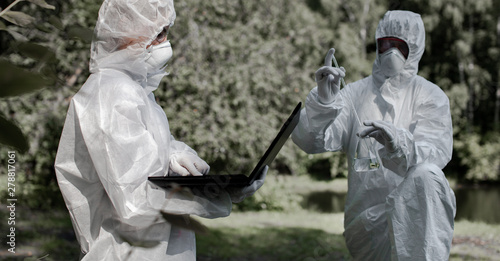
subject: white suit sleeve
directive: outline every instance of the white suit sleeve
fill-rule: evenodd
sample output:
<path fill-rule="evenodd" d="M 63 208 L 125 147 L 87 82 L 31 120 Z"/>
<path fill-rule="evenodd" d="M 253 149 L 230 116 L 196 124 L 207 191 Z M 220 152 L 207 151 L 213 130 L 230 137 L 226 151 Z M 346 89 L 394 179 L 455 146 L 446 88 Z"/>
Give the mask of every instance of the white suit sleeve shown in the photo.
<path fill-rule="evenodd" d="M 342 136 L 346 134 L 348 121 L 346 111 L 348 110 L 343 110 L 344 104 L 342 99 L 342 95 L 339 94 L 331 104 L 325 105 L 319 102 L 317 87 L 315 87 L 309 94 L 306 99 L 305 108 L 301 110 L 301 114 L 299 123 L 292 133 L 292 141 L 307 153 L 319 153 L 327 151 L 337 151 L 343 149 Z M 335 125 L 334 129 L 331 125 Z"/>
<path fill-rule="evenodd" d="M 102 184 L 121 222 L 138 228 L 150 225 L 157 219 L 160 210 L 176 214 L 191 214 L 211 218 L 226 216 L 231 212 L 231 202 L 228 194 L 221 194 L 210 199 L 181 193 L 170 193 L 166 190 L 153 188 L 152 184 L 147 181 L 148 176 L 165 174 L 168 167 L 168 159 L 161 158 L 160 148 L 169 144 L 159 144 L 148 130 L 144 121 L 149 108 L 140 95 L 136 95 L 138 90 L 121 86 L 113 92 L 100 93 L 96 101 L 98 109 L 88 109 L 81 121 L 82 130 L 93 162 Z M 108 95 L 112 97 L 104 100 Z"/>
<path fill-rule="evenodd" d="M 196 151 L 183 142 L 176 140 L 172 134 L 171 137 L 170 146 L 171 150 L 171 154 L 173 154 L 181 152 L 189 152 L 195 155 L 197 155 Z"/>
<path fill-rule="evenodd" d="M 431 163 L 442 169 L 451 159 L 452 154 L 453 138 L 452 123 L 448 97 L 436 86 L 422 99 L 415 99 L 418 103 L 413 115 L 411 124 L 409 130 L 402 128 L 397 128 L 398 149 L 394 152 L 390 152 L 384 148 L 379 150 L 379 154 L 385 167 L 400 175 L 404 176 L 409 168 L 415 165 L 423 163 Z"/>

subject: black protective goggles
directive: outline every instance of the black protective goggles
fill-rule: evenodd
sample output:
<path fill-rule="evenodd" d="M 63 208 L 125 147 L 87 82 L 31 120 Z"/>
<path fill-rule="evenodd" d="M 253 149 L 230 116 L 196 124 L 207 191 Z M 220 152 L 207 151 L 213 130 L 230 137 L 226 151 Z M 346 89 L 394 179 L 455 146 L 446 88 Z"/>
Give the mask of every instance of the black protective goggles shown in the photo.
<path fill-rule="evenodd" d="M 392 48 L 396 48 L 403 54 L 405 58 L 408 58 L 409 50 L 408 46 L 405 41 L 402 40 L 398 38 L 392 37 L 383 37 L 385 38 L 381 38 L 377 39 L 378 51 L 381 54 Z"/>

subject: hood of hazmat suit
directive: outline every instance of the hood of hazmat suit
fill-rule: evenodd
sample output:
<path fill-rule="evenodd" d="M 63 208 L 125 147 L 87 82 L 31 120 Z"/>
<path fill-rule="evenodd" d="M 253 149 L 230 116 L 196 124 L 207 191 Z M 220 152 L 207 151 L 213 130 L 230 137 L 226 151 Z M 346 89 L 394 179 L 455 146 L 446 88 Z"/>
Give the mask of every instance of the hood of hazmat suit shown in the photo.
<path fill-rule="evenodd" d="M 355 260 L 392 260 L 425 260 L 447 260 L 451 244 L 455 211 L 455 197 L 441 169 L 450 161 L 452 153 L 452 124 L 448 98 L 438 86 L 417 75 L 419 62 L 425 49 L 425 29 L 420 15 L 407 11 L 388 11 L 380 22 L 376 32 L 376 39 L 388 37 L 404 40 L 409 48 L 408 56 L 396 73 L 387 74 L 381 58 L 383 54 L 378 54 L 373 65 L 372 75 L 348 85 L 340 91 L 331 104 L 323 104 L 318 101 L 317 87 L 312 90 L 306 100 L 299 124 L 292 134 L 293 141 L 307 153 L 319 153 L 327 151 L 344 151 L 348 157 L 348 193 L 345 205 L 345 233 L 346 243 Z M 365 128 L 364 121 L 384 121 L 394 127 L 396 150 L 389 150 L 375 140 L 361 141 L 357 134 Z M 368 154 L 373 150 L 380 167 L 372 170 L 356 170 L 354 166 L 356 154 Z"/>
<path fill-rule="evenodd" d="M 175 12 L 172 0 L 105 0 L 100 9 L 91 49 L 90 76 L 80 90 L 73 97 L 70 103 L 56 158 L 55 167 L 58 183 L 71 217 L 84 260 L 195 260 L 195 241 L 194 232 L 171 225 L 162 219 L 160 211 L 181 215 L 195 215 L 208 218 L 228 216 L 231 210 L 231 201 L 227 192 L 214 195 L 199 195 L 159 189 L 146 180 L 149 175 L 167 176 L 171 154 L 182 152 L 197 153 L 185 144 L 174 139 L 170 133 L 168 121 L 163 109 L 156 103 L 152 91 L 157 88 L 161 79 L 165 75 L 164 66 L 154 68 L 148 60 L 155 51 L 149 45 L 165 27 L 174 25 Z M 130 242 L 150 247 L 140 247 Z"/>

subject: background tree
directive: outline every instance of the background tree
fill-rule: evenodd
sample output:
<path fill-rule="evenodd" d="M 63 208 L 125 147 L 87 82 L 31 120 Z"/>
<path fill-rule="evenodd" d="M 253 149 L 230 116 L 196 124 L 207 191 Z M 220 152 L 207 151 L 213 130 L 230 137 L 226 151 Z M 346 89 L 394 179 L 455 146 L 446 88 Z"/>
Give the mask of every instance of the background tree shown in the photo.
<path fill-rule="evenodd" d="M 11 122 L 15 122 L 29 142 L 27 149 L 11 144 L 21 150 L 18 157 L 16 182 L 22 183 L 15 192 L 29 206 L 40 207 L 49 207 L 63 202 L 57 186 L 53 166 L 56 151 L 69 99 L 82 84 L 88 74 L 88 58 L 93 25 L 98 6 L 96 0 L 87 6 L 88 1 L 65 1 L 48 3 L 36 1 L 4 1 L 0 3 L 3 12 L 11 5 L 11 11 L 15 10 L 15 19 L 2 20 L 0 33 L 2 84 L 2 91 L 13 89 L 17 92 L 22 85 L 27 90 L 45 87 L 44 89 L 18 97 L 11 95 L 0 102 L 0 110 Z M 12 150 L 12 147 L 5 147 L 0 150 L 0 161 L 6 162 L 7 150 Z M 10 139 L 10 134 L 6 134 L 6 138 Z M 6 174 L 6 170 L 2 170 L 1 174 Z M 5 135 L 5 128 L 1 131 Z"/>

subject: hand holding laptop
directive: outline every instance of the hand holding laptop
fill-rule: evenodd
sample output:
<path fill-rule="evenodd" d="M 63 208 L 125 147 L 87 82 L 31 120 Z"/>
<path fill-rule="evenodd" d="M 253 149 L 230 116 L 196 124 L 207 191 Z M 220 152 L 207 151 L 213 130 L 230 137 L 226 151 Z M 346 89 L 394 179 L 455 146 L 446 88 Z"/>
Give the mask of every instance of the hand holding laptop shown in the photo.
<path fill-rule="evenodd" d="M 259 175 L 250 185 L 243 187 L 227 187 L 226 190 L 229 194 L 232 201 L 232 203 L 237 203 L 241 202 L 246 198 L 251 196 L 264 184 L 265 178 L 267 174 L 268 168 L 267 164 L 263 169 Z"/>
<path fill-rule="evenodd" d="M 196 155 L 189 152 L 183 151 L 176 153 L 172 154 L 170 158 L 169 171 L 169 176 L 202 176 L 208 174 L 210 167 L 207 163 Z"/>

